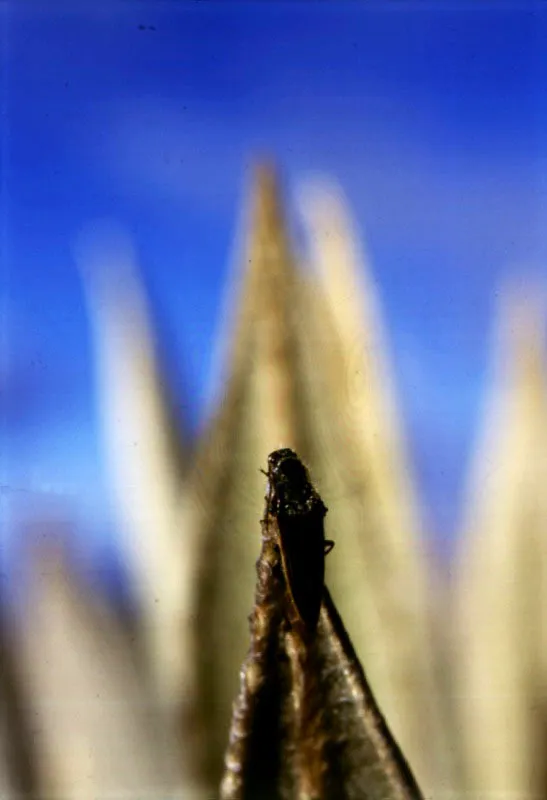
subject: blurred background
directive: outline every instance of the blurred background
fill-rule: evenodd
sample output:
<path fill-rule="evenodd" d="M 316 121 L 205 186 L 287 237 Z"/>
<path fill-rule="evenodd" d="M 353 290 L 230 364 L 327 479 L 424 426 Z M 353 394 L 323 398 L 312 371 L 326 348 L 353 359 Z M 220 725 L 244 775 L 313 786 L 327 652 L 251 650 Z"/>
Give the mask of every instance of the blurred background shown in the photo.
<path fill-rule="evenodd" d="M 547 630 L 543 616 L 547 533 L 547 382 L 544 346 L 546 265 L 547 12 L 537 3 L 398 2 L 344 3 L 172 2 L 44 3 L 3 0 L 0 4 L 0 224 L 0 502 L 2 581 L 0 788 L 4 797 L 205 797 L 215 796 L 252 606 L 267 453 L 280 446 L 294 446 L 305 458 L 329 509 L 326 529 L 337 545 L 327 563 L 327 581 L 381 705 L 428 796 L 547 796 L 543 751 L 547 743 Z"/>

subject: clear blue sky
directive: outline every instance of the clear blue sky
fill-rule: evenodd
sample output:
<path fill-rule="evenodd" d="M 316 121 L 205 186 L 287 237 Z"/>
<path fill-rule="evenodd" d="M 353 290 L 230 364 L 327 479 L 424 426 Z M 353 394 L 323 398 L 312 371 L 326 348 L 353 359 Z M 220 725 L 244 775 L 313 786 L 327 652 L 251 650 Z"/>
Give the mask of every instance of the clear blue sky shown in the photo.
<path fill-rule="evenodd" d="M 334 175 L 344 188 L 366 240 L 384 306 L 404 418 L 421 494 L 437 535 L 447 538 L 456 530 L 462 484 L 481 406 L 494 301 L 501 276 L 516 268 L 547 275 L 545 177 L 546 162 L 547 8 L 533 3 L 269 2 L 76 2 L 0 0 L 1 52 L 1 303 L 0 348 L 2 464 L 0 502 L 4 524 L 27 490 L 70 487 L 91 530 L 106 529 L 88 330 L 82 292 L 70 249 L 77 231 L 90 219 L 113 215 L 132 231 L 141 257 L 141 267 L 163 327 L 182 402 L 193 424 L 199 419 L 248 161 L 255 151 L 273 153 L 289 182 L 313 170 Z"/>

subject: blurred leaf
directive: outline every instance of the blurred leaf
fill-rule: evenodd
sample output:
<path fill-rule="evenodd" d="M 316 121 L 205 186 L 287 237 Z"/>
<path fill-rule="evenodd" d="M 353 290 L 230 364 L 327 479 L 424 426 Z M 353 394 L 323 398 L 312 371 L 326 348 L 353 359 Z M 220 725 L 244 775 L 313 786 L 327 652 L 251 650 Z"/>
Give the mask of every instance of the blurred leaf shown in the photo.
<path fill-rule="evenodd" d="M 545 298 L 536 287 L 508 286 L 503 291 L 495 337 L 496 353 L 489 401 L 485 409 L 485 429 L 479 441 L 471 476 L 465 522 L 457 566 L 455 590 L 455 618 L 457 623 L 452 654 L 455 676 L 459 738 L 463 747 L 467 790 L 478 795 L 500 793 L 523 797 L 544 797 L 547 790 L 547 772 L 545 768 L 547 667 L 546 610 L 547 566 L 547 494 L 544 487 L 547 470 L 547 368 L 545 344 Z"/>

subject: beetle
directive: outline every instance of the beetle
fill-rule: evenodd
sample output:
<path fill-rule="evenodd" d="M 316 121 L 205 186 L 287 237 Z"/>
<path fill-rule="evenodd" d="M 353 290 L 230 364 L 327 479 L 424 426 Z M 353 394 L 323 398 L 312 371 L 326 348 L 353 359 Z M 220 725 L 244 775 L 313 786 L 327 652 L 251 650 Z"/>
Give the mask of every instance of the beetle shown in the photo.
<path fill-rule="evenodd" d="M 294 451 L 288 448 L 273 451 L 268 458 L 268 470 L 264 474 L 268 476 L 267 515 L 274 518 L 277 523 L 282 564 L 287 590 L 292 606 L 308 631 L 313 632 L 317 626 L 322 600 L 325 569 L 325 556 L 334 548 L 334 542 L 324 538 L 324 519 L 327 509 L 311 482 L 306 468 Z"/>

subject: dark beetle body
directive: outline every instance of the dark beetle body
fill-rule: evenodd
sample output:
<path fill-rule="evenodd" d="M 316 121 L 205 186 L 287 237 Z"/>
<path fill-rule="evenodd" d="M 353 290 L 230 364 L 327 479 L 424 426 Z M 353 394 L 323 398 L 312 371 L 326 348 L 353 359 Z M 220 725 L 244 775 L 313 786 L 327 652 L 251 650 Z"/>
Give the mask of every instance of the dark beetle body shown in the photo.
<path fill-rule="evenodd" d="M 268 475 L 269 483 L 267 505 L 268 514 L 276 518 L 279 532 L 281 556 L 288 594 L 295 610 L 309 632 L 316 629 L 322 601 L 325 567 L 325 554 L 334 544 L 325 540 L 324 531 L 324 519 L 327 509 L 311 483 L 306 469 L 294 451 L 286 448 L 272 452 L 268 458 Z"/>

